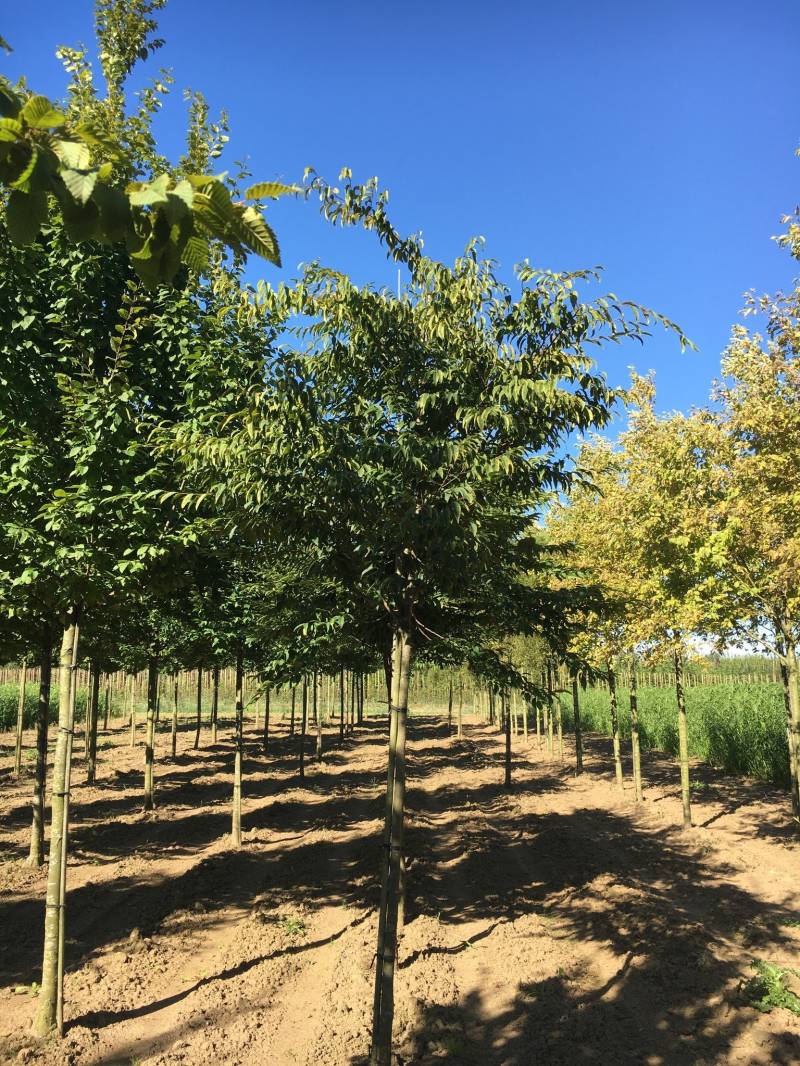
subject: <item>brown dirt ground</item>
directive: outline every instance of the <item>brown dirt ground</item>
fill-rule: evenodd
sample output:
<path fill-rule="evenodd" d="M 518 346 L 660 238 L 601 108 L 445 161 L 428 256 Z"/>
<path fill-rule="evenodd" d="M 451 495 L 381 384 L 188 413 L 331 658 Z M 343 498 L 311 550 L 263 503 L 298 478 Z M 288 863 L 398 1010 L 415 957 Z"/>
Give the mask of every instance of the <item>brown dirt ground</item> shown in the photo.
<path fill-rule="evenodd" d="M 762 1015 L 741 994 L 754 957 L 800 968 L 800 845 L 787 815 L 785 794 L 696 766 L 695 829 L 682 833 L 676 769 L 664 755 L 645 757 L 646 802 L 639 808 L 614 790 L 608 740 L 589 737 L 586 774 L 576 779 L 570 761 L 549 760 L 535 742 L 515 741 L 513 793 L 502 792 L 501 737 L 483 725 L 468 724 L 463 742 L 450 738 L 440 719 L 423 715 L 410 720 L 407 906 L 396 984 L 395 1034 L 400 1063 L 502 1066 L 577 1064 L 668 1066 L 800 1064 L 800 1019 L 783 1008 Z M 140 812 L 142 749 L 130 750 L 124 729 L 111 730 L 101 753 L 98 787 L 86 787 L 82 761 L 76 763 L 68 912 L 67 1033 L 63 1042 L 39 1044 L 28 1035 L 36 998 L 13 990 L 39 979 L 45 873 L 27 868 L 30 781 L 13 782 L 9 770 L 12 736 L 0 736 L 0 1061 L 48 1064 L 347 1066 L 362 1062 L 368 1048 L 386 723 L 374 721 L 318 764 L 310 760 L 304 784 L 296 778 L 296 741 L 279 725 L 270 755 L 264 759 L 251 732 L 245 765 L 244 844 L 238 852 L 227 845 L 232 757 L 229 730 L 216 747 L 191 750 L 192 731 L 183 732 L 178 758 L 158 765 L 158 809 L 147 817 Z"/>

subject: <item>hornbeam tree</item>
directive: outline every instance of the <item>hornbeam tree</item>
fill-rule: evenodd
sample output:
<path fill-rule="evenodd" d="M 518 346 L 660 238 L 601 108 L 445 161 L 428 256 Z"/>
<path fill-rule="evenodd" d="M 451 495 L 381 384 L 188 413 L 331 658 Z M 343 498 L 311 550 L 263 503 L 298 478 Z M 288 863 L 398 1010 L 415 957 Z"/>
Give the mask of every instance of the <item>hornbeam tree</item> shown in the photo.
<path fill-rule="evenodd" d="M 408 265 L 411 280 L 401 295 L 354 286 L 346 277 L 313 264 L 292 287 L 260 288 L 258 308 L 283 337 L 268 355 L 265 379 L 235 418 L 177 423 L 168 448 L 184 470 L 184 504 L 223 512 L 233 528 L 285 545 L 286 551 L 309 550 L 321 578 L 355 580 L 352 595 L 368 608 L 384 634 L 375 650 L 391 645 L 392 679 L 386 802 L 371 1060 L 377 1066 L 390 1062 L 405 781 L 405 738 L 410 670 L 420 645 L 463 630 L 487 611 L 489 601 L 524 605 L 529 629 L 544 632 L 553 619 L 555 593 L 525 581 L 541 562 L 541 548 L 529 528 L 548 491 L 570 487 L 569 467 L 557 454 L 571 432 L 603 426 L 617 397 L 586 352 L 589 345 L 645 336 L 653 322 L 675 328 L 658 314 L 608 298 L 583 303 L 577 287 L 596 279 L 592 272 L 557 274 L 520 265 L 514 289 L 498 280 L 493 261 L 482 259 L 477 241 L 450 267 L 423 257 L 416 242 L 404 242 L 390 227 L 383 213 L 375 226 L 392 255 Z M 323 210 L 336 221 L 361 223 L 374 205 L 374 189 L 348 186 L 342 194 L 322 190 Z"/>

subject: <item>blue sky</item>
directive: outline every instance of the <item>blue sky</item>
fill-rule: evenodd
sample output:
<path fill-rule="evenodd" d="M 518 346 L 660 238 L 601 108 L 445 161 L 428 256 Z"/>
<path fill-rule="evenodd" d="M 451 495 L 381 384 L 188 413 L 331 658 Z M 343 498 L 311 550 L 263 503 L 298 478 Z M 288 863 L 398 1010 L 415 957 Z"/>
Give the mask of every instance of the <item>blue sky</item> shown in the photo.
<path fill-rule="evenodd" d="M 429 255 L 454 258 L 472 235 L 481 234 L 507 274 L 522 257 L 551 270 L 604 265 L 606 288 L 661 311 L 680 323 L 701 351 L 682 355 L 673 339 L 659 334 L 646 345 L 604 351 L 600 361 L 614 383 L 625 383 L 628 365 L 656 370 L 659 409 L 703 403 L 746 289 L 768 291 L 791 284 L 797 265 L 769 239 L 800 198 L 800 88 L 796 60 L 800 7 L 796 0 L 637 3 L 632 0 L 559 3 L 430 0 L 426 3 L 222 3 L 209 0 L 170 0 L 160 23 L 168 44 L 145 68 L 172 67 L 177 88 L 156 129 L 168 155 L 178 156 L 186 119 L 180 88 L 202 88 L 214 109 L 227 108 L 232 125 L 231 160 L 246 155 L 256 178 L 299 180 L 307 164 L 331 179 L 347 164 L 358 179 L 376 174 L 391 191 L 392 216 L 403 231 L 422 230 Z M 3 65 L 10 77 L 25 71 L 35 90 L 58 97 L 66 81 L 52 52 L 59 43 L 92 42 L 92 4 L 87 0 L 39 0 L 4 13 L 0 30 L 16 49 Z M 371 237 L 327 228 L 311 204 L 288 202 L 269 209 L 283 247 L 284 271 L 254 262 L 250 274 L 274 280 L 292 275 L 299 262 L 319 258 L 363 281 L 392 282 L 394 272 Z"/>

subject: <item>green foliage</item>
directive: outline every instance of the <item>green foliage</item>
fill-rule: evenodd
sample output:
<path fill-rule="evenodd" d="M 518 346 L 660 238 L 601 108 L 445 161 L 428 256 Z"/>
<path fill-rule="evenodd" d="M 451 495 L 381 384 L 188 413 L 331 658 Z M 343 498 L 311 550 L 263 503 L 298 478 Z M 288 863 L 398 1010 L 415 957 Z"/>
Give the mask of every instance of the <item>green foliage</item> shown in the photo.
<path fill-rule="evenodd" d="M 760 1011 L 766 1013 L 776 1008 L 783 1008 L 800 1017 L 800 998 L 788 986 L 791 977 L 800 977 L 800 972 L 791 968 L 783 967 L 760 960 L 753 960 L 752 967 L 757 973 L 745 985 L 743 991 L 748 1001 Z"/>
<path fill-rule="evenodd" d="M 96 9 L 99 61 L 107 86 L 106 98 L 99 100 L 85 51 L 64 49 L 59 52 L 72 79 L 67 110 L 0 77 L 0 186 L 10 190 L 6 206 L 8 233 L 17 245 L 32 244 L 49 220 L 51 199 L 56 203 L 71 241 L 123 242 L 139 277 L 149 286 L 173 280 L 184 262 L 193 270 L 205 271 L 212 257 L 210 243 L 218 240 L 243 261 L 252 252 L 280 266 L 278 240 L 261 213 L 250 201 L 296 193 L 298 188 L 273 181 L 254 185 L 241 200 L 232 198 L 223 176 L 194 172 L 185 165 L 170 169 L 155 151 L 149 124 L 166 91 L 167 76 L 143 94 L 135 115 L 126 115 L 124 85 L 136 62 L 157 50 L 163 42 L 152 37 L 157 22 L 150 16 L 162 6 L 161 0 L 97 0 Z M 183 164 L 206 163 L 216 154 L 210 146 L 205 153 L 192 146 Z M 207 112 L 195 109 L 193 116 L 202 126 L 201 132 L 217 138 L 219 127 L 207 123 Z"/>
<path fill-rule="evenodd" d="M 686 693 L 689 754 L 728 772 L 786 785 L 789 779 L 785 713 L 782 688 L 778 683 L 736 683 L 687 688 Z M 678 755 L 677 713 L 674 688 L 640 687 L 638 691 L 639 733 L 642 747 Z M 580 694 L 583 731 L 611 734 L 610 710 L 608 692 L 600 688 L 590 688 Z M 627 689 L 618 688 L 620 731 L 624 738 L 630 738 L 630 718 Z M 572 727 L 572 695 L 561 693 L 564 721 Z"/>
<path fill-rule="evenodd" d="M 0 731 L 10 731 L 16 728 L 19 692 L 18 685 L 14 683 L 0 684 Z M 26 690 L 23 718 L 23 728 L 34 729 L 38 704 L 38 686 L 29 681 Z M 51 685 L 49 722 L 54 723 L 58 718 L 58 683 Z M 87 697 L 86 689 L 78 689 L 76 696 L 76 721 L 83 721 Z"/>

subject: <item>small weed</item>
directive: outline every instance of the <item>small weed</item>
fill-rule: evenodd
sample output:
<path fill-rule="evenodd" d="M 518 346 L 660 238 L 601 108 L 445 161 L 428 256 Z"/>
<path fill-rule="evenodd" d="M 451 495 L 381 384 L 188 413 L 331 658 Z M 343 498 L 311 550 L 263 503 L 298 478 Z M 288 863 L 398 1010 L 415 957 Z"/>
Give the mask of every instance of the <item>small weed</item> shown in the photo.
<path fill-rule="evenodd" d="M 754 960 L 752 966 L 756 971 L 756 975 L 745 984 L 743 992 L 752 1005 L 762 1012 L 769 1012 L 776 1008 L 785 1008 L 800 1017 L 800 998 L 787 987 L 790 976 L 800 976 L 800 972 L 789 968 L 785 968 L 759 960 Z"/>
<path fill-rule="evenodd" d="M 439 1042 L 442 1048 L 451 1056 L 464 1056 L 468 1049 L 466 1040 L 464 1036 L 457 1033 L 445 1035 Z"/>
<path fill-rule="evenodd" d="M 29 985 L 16 985 L 13 990 L 14 994 L 19 995 L 26 994 L 30 996 L 38 996 L 40 989 L 40 987 L 38 983 L 34 981 Z"/>
<path fill-rule="evenodd" d="M 800 928 L 800 918 L 794 918 L 786 920 L 782 923 L 785 927 L 796 928 Z"/>
<path fill-rule="evenodd" d="M 286 935 L 294 937 L 301 937 L 306 935 L 307 929 L 305 924 L 302 919 L 296 917 L 284 916 L 278 919 L 278 926 Z"/>
<path fill-rule="evenodd" d="M 708 784 L 698 781 L 690 781 L 689 790 L 690 788 L 690 793 L 695 795 L 700 794 L 708 790 Z"/>

